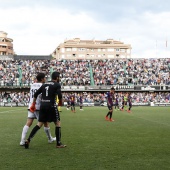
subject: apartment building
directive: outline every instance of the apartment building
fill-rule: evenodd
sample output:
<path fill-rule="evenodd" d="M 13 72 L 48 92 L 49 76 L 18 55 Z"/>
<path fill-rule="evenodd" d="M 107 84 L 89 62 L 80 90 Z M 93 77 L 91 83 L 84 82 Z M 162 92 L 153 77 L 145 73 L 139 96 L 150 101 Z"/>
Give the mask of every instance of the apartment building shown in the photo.
<path fill-rule="evenodd" d="M 114 40 L 112 39 L 108 39 L 104 41 L 98 40 L 82 40 L 79 38 L 75 38 L 73 39 L 64 41 L 64 43 L 62 43 L 56 48 L 52 54 L 53 57 L 57 59 L 104 59 L 123 58 L 131 58 L 131 49 L 132 49 L 130 44 L 124 44 L 123 42 Z"/>
<path fill-rule="evenodd" d="M 13 39 L 7 37 L 7 33 L 3 31 L 0 31 L 0 56 L 13 55 L 14 53 L 13 46 L 13 42 L 12 44 L 13 40 Z"/>

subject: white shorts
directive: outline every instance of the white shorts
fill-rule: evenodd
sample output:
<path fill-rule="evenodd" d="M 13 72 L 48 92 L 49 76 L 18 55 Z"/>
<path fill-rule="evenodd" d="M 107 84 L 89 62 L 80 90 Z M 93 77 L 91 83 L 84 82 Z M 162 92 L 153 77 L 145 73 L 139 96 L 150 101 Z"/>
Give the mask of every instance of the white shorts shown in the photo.
<path fill-rule="evenodd" d="M 37 119 L 38 121 L 39 115 L 39 111 L 36 111 L 33 113 L 29 111 L 28 112 L 28 118 L 33 119 Z"/>

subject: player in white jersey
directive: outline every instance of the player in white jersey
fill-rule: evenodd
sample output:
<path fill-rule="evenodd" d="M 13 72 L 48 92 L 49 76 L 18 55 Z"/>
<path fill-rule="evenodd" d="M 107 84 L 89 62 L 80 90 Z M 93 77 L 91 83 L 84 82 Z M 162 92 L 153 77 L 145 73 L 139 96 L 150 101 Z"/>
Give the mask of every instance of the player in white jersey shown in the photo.
<path fill-rule="evenodd" d="M 121 94 L 119 94 L 118 101 L 119 109 L 122 108 L 122 98 Z"/>
<path fill-rule="evenodd" d="M 43 73 L 39 73 L 36 78 L 38 82 L 31 85 L 30 90 L 30 97 L 28 109 L 28 116 L 27 121 L 24 127 L 23 128 L 22 134 L 21 137 L 20 145 L 23 146 L 25 145 L 25 141 L 26 135 L 30 126 L 31 126 L 35 118 L 36 119 L 38 120 L 39 116 L 40 105 L 41 99 L 41 94 L 37 97 L 36 104 L 36 111 L 34 113 L 30 112 L 29 108 L 30 108 L 33 101 L 34 95 L 34 93 L 43 85 L 41 84 L 45 82 L 45 74 Z M 55 137 L 54 139 L 51 135 L 50 130 L 50 126 L 49 128 L 48 123 L 45 123 L 44 126 L 44 130 L 48 138 L 48 142 L 51 143 L 57 139 Z"/>

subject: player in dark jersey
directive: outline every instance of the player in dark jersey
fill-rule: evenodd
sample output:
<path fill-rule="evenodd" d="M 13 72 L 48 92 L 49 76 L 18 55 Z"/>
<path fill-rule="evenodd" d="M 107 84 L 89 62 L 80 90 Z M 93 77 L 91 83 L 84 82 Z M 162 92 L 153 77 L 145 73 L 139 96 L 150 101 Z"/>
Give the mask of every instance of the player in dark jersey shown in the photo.
<path fill-rule="evenodd" d="M 71 107 L 71 111 L 75 113 L 75 96 L 73 92 L 70 97 Z"/>
<path fill-rule="evenodd" d="M 131 112 L 132 104 L 132 98 L 129 92 L 128 96 L 127 101 L 128 99 L 129 109 L 126 111 L 130 113 Z"/>
<path fill-rule="evenodd" d="M 113 109 L 113 105 L 114 95 L 115 90 L 116 89 L 112 88 L 111 87 L 110 92 L 107 92 L 107 97 L 106 95 L 107 103 L 107 104 L 109 111 L 105 117 L 105 119 L 110 121 L 114 121 L 112 118 Z M 108 117 L 109 115 L 109 119 Z"/>
<path fill-rule="evenodd" d="M 119 102 L 118 104 L 119 97 L 120 96 L 116 95 L 115 102 L 115 110 L 119 110 Z"/>
<path fill-rule="evenodd" d="M 59 83 L 59 79 L 60 73 L 58 72 L 53 72 L 52 75 L 52 81 L 44 83 L 36 92 L 34 95 L 34 97 L 32 105 L 30 108 L 31 113 L 32 111 L 33 113 L 36 108 L 35 107 L 35 102 L 38 95 L 42 93 L 42 97 L 40 109 L 39 116 L 38 124 L 34 127 L 30 134 L 28 138 L 25 142 L 25 147 L 26 149 L 29 148 L 29 144 L 31 140 L 39 129 L 42 127 L 43 123 L 48 122 L 54 122 L 55 124 L 56 143 L 56 148 L 64 148 L 67 146 L 61 143 L 61 135 L 60 116 L 56 103 L 56 95 L 58 95 L 59 103 L 59 105 L 62 105 L 62 99 L 61 86 Z"/>
<path fill-rule="evenodd" d="M 79 99 L 80 106 L 80 110 L 83 111 L 83 107 L 82 109 L 83 105 L 83 97 L 81 93 Z"/>
<path fill-rule="evenodd" d="M 125 106 L 124 96 L 122 94 L 122 108 L 119 110 L 124 111 L 124 104 Z"/>

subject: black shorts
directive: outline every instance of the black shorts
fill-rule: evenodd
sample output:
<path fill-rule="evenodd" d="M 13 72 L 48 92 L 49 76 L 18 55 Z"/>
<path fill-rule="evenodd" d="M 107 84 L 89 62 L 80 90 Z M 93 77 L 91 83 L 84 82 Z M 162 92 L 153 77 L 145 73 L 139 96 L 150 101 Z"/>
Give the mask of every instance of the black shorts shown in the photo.
<path fill-rule="evenodd" d="M 75 106 L 75 103 L 73 102 L 71 102 L 71 106 Z"/>
<path fill-rule="evenodd" d="M 41 103 L 39 115 L 39 117 L 38 121 L 41 122 L 53 122 L 60 121 L 60 115 L 57 107 L 56 104 L 46 103 Z"/>
<path fill-rule="evenodd" d="M 113 109 L 113 105 L 108 105 L 108 109 L 111 110 Z"/>

